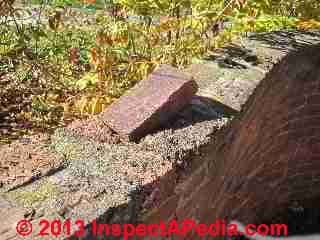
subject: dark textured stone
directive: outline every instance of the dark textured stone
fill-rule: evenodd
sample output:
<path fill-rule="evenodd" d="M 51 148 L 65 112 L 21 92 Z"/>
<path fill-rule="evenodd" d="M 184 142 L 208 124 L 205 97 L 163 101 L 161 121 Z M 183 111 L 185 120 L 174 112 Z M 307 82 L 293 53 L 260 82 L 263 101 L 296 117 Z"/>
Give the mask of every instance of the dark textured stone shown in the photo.
<path fill-rule="evenodd" d="M 192 97 L 196 93 L 198 86 L 192 77 L 181 72 L 177 69 L 168 65 L 162 65 L 157 69 L 146 79 L 141 81 L 132 89 L 109 107 L 106 111 L 102 113 L 102 118 L 109 127 L 119 134 L 125 140 L 137 140 L 159 127 L 162 123 L 166 122 L 169 118 L 189 103 Z"/>

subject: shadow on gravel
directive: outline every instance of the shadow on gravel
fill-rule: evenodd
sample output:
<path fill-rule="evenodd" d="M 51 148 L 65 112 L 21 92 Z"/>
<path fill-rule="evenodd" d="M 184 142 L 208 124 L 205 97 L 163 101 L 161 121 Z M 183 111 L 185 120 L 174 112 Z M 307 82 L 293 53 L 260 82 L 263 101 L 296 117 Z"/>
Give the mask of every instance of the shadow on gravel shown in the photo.
<path fill-rule="evenodd" d="M 248 67 L 248 63 L 254 65 L 252 66 L 258 65 L 258 57 L 249 49 L 239 45 L 233 43 L 205 57 L 204 60 L 209 61 L 217 62 L 218 66 L 222 68 L 237 69 L 247 69 Z M 236 59 L 240 59 L 244 61 L 245 62 L 241 62 L 234 60 Z"/>
<path fill-rule="evenodd" d="M 168 130 L 166 129 L 171 129 L 175 130 L 184 128 L 206 121 L 217 120 L 223 118 L 229 118 L 235 116 L 240 112 L 234 109 L 229 106 L 222 103 L 217 100 L 211 98 L 200 96 L 195 96 L 192 100 L 187 106 L 174 116 L 164 125 L 159 129 L 154 132 L 155 133 L 159 131 Z"/>
<path fill-rule="evenodd" d="M 145 185 L 138 189 L 134 190 L 129 194 L 131 199 L 127 204 L 122 204 L 112 208 L 110 208 L 93 221 L 85 226 L 86 234 L 78 238 L 76 234 L 64 239 L 67 240 L 115 240 L 123 239 L 123 235 L 117 235 L 118 230 L 112 230 L 112 224 L 119 224 L 123 234 L 123 227 L 125 224 L 137 226 L 138 224 L 145 223 L 146 218 L 150 221 L 149 216 L 155 214 L 152 212 L 156 211 L 165 215 L 161 216 L 155 215 L 165 221 L 169 217 L 174 214 L 174 212 L 166 211 L 166 209 L 159 210 L 160 205 L 168 199 L 174 194 L 174 189 L 179 180 L 177 177 L 177 169 L 173 169 L 155 181 Z M 143 215 L 148 211 L 149 215 Z M 129 238 L 135 239 L 134 235 Z"/>
<path fill-rule="evenodd" d="M 232 43 L 216 51 L 210 55 L 203 60 L 218 62 L 219 67 L 223 68 L 236 69 L 245 69 L 262 64 L 255 52 L 261 47 L 268 49 L 286 53 L 292 50 L 298 50 L 316 43 L 319 42 L 320 31 L 304 31 L 294 30 L 292 31 L 276 31 L 265 33 L 251 33 L 247 40 L 256 41 L 257 43 L 254 50 L 249 48 L 246 44 L 239 45 L 241 44 Z"/>
<path fill-rule="evenodd" d="M 265 33 L 255 34 L 249 37 L 250 40 L 257 40 L 269 45 L 272 49 L 282 50 L 286 51 L 294 49 L 296 50 L 309 46 L 313 44 L 312 38 L 319 38 L 320 36 L 320 32 L 315 32 L 296 30 L 292 30 L 294 31 L 276 31 L 268 33 Z"/>

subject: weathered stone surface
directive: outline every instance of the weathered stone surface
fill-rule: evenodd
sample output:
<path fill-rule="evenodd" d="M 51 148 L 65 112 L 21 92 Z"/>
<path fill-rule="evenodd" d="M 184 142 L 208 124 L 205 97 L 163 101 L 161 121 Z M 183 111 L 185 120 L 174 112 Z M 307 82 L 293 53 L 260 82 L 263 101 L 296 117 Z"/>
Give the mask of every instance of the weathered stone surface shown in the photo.
<path fill-rule="evenodd" d="M 24 209 L 13 206 L 10 202 L 0 196 L 0 213 L 1 219 L 6 220 L 6 224 L 0 224 L 0 238 L 4 240 L 15 239 L 17 239 L 16 225 L 18 221 L 24 219 L 25 210 Z"/>
<path fill-rule="evenodd" d="M 9 190 L 20 186 L 46 175 L 54 172 L 61 168 L 63 164 L 63 159 L 52 152 L 46 145 L 49 141 L 48 136 L 39 136 L 41 135 L 20 140 L 8 145 L 1 146 L 0 151 L 0 192 Z"/>
<path fill-rule="evenodd" d="M 126 94 L 108 108 L 103 114 L 103 119 L 112 129 L 118 133 L 125 139 L 132 140 L 136 140 L 146 135 L 158 127 L 185 106 L 196 92 L 198 87 L 195 81 L 189 76 L 168 65 L 162 65 L 150 75 L 150 77 L 140 82 Z"/>
<path fill-rule="evenodd" d="M 212 98 L 239 111 L 258 84 L 264 77 L 266 73 L 272 68 L 274 64 L 287 55 L 290 51 L 298 49 L 307 44 L 315 44 L 320 42 L 320 35 L 318 31 L 314 32 L 286 31 L 276 31 L 267 33 L 253 34 L 248 38 L 244 38 L 236 41 L 222 49 L 213 53 L 209 53 L 205 59 L 188 67 L 185 71 L 193 76 L 199 86 L 199 90 L 196 95 Z"/>
<path fill-rule="evenodd" d="M 70 234 L 65 234 L 64 230 L 56 236 L 50 234 L 46 235 L 40 235 L 40 233 L 44 228 L 44 224 L 40 224 L 40 220 L 47 220 L 48 222 L 59 221 L 62 223 L 66 220 L 57 215 L 51 215 L 41 216 L 37 215 L 37 210 L 33 209 L 28 209 L 14 205 L 13 203 L 4 198 L 0 194 L 0 212 L 1 220 L 5 220 L 5 224 L 0 224 L 0 240 L 16 240 L 20 239 L 29 240 L 36 240 L 43 239 L 47 240 L 54 239 L 58 240 L 67 239 L 70 235 L 76 231 L 74 228 L 71 228 Z M 31 225 L 30 229 L 30 225 L 24 229 L 25 236 L 21 235 L 17 232 L 17 227 L 22 230 L 24 228 L 19 224 L 20 221 L 28 221 Z M 50 226 L 49 228 L 44 232 L 50 233 Z"/>

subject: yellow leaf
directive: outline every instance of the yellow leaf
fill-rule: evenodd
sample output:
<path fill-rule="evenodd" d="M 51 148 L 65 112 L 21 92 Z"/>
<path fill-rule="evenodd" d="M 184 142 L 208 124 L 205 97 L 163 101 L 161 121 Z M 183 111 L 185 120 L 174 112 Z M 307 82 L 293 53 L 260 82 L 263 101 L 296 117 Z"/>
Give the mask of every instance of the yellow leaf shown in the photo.
<path fill-rule="evenodd" d="M 301 20 L 297 22 L 297 28 L 301 30 L 308 30 L 313 29 L 320 28 L 320 22 L 313 19 L 309 20 Z"/>
<path fill-rule="evenodd" d="M 171 17 L 160 17 L 160 23 L 159 27 L 160 31 L 164 32 L 168 31 L 173 30 L 177 27 L 179 20 L 177 18 Z"/>
<path fill-rule="evenodd" d="M 80 100 L 76 101 L 75 104 L 76 110 L 80 112 L 81 115 L 84 115 L 85 112 L 87 112 L 87 108 L 88 100 L 86 96 L 82 96 Z"/>
<path fill-rule="evenodd" d="M 65 114 L 66 113 L 70 112 L 70 105 L 67 103 L 63 103 L 65 104 L 62 104 Z"/>
<path fill-rule="evenodd" d="M 94 98 L 93 98 L 90 103 L 91 107 L 91 114 L 96 114 L 102 112 L 102 103 L 100 98 L 98 97 Z"/>

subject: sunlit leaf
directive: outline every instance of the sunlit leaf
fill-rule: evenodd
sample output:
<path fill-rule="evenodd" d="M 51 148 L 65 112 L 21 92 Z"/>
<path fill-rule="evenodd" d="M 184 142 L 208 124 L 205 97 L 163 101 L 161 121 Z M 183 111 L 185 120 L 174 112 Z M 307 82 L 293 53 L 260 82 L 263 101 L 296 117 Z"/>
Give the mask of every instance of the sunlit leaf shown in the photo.
<path fill-rule="evenodd" d="M 80 89 L 78 90 L 83 90 L 88 87 L 90 86 L 94 86 L 99 80 L 97 74 L 93 73 L 88 73 L 86 74 L 80 79 L 76 82 L 76 86 Z"/>
<path fill-rule="evenodd" d="M 320 21 L 317 21 L 313 19 L 309 20 L 306 20 L 308 21 L 302 20 L 297 22 L 297 28 L 303 30 L 307 30 L 320 28 Z"/>

